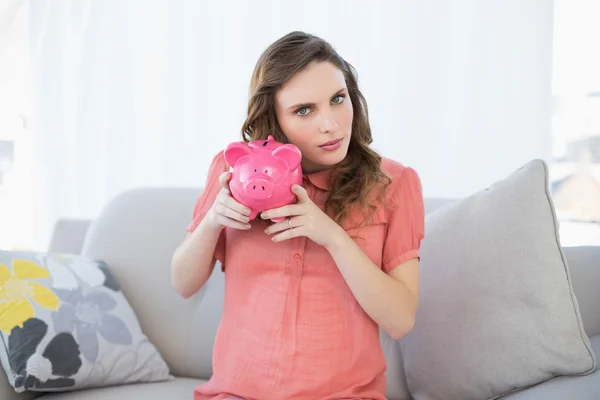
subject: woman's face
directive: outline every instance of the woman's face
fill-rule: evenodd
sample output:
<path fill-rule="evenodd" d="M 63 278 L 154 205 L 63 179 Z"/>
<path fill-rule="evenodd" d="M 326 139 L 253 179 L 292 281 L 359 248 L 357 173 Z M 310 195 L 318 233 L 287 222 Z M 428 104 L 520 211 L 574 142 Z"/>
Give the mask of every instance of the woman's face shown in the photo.
<path fill-rule="evenodd" d="M 342 71 L 329 62 L 313 63 L 290 79 L 278 92 L 275 97 L 277 120 L 289 142 L 297 146 L 303 154 L 302 165 L 304 172 L 308 173 L 326 169 L 342 161 L 346 156 L 352 132 L 353 108 Z"/>

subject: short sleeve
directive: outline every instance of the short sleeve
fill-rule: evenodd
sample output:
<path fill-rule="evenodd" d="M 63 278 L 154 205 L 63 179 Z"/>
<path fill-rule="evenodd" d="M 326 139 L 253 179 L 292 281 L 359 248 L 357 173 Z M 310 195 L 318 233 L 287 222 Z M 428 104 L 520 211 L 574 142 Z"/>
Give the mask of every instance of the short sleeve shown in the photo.
<path fill-rule="evenodd" d="M 193 232 L 197 227 L 205 216 L 212 205 L 221 189 L 219 178 L 222 173 L 230 170 L 221 151 L 213 159 L 209 169 L 204 188 L 196 202 L 193 212 L 192 220 L 187 227 L 188 232 Z M 216 259 L 220 261 L 222 265 L 225 265 L 225 254 L 226 230 L 223 229 L 218 240 L 214 255 Z"/>
<path fill-rule="evenodd" d="M 413 258 L 420 258 L 419 250 L 421 242 L 424 237 L 424 205 L 421 181 L 416 171 L 409 167 L 404 167 L 393 179 L 390 189 L 392 207 L 388 216 L 386 237 L 383 249 L 383 258 L 382 267 L 386 274 L 399 265 Z"/>

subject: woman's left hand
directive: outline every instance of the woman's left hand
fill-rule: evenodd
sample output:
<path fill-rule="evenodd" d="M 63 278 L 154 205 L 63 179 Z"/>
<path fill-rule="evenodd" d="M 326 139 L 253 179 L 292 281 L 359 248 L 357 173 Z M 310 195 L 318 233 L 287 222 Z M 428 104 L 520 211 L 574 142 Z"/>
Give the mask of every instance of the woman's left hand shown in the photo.
<path fill-rule="evenodd" d="M 336 241 L 345 231 L 313 202 L 309 197 L 307 192 L 302 186 L 294 185 L 291 190 L 296 194 L 298 199 L 297 203 L 265 211 L 260 214 L 263 219 L 286 218 L 284 221 L 276 223 L 268 227 L 264 232 L 268 234 L 275 234 L 271 239 L 277 242 L 300 236 L 305 236 L 321 246 L 328 247 Z"/>

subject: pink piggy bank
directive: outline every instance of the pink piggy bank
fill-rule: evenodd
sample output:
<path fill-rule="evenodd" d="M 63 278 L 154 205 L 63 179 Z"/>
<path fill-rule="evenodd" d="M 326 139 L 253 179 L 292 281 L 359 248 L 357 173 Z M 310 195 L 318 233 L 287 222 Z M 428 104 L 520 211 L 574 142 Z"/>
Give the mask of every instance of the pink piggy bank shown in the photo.
<path fill-rule="evenodd" d="M 270 135 L 267 140 L 257 140 L 248 144 L 244 142 L 235 142 L 228 145 L 224 151 L 224 158 L 230 166 L 231 177 L 229 185 L 232 196 L 235 200 L 251 209 L 250 219 L 255 219 L 258 213 L 268 209 L 277 208 L 292 203 L 296 197 L 291 188 L 293 184 L 302 184 L 302 170 L 300 165 L 302 157 L 300 150 L 292 144 L 283 144 L 277 141 Z M 273 221 L 279 222 L 285 218 L 274 218 Z"/>

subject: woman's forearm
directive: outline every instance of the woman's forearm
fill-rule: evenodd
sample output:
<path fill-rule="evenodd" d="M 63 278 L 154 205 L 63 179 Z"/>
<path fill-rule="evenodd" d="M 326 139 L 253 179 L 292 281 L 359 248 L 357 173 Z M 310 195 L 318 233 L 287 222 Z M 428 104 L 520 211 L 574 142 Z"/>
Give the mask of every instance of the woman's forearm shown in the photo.
<path fill-rule="evenodd" d="M 176 250 L 172 258 L 171 269 L 171 276 L 172 284 L 178 293 L 184 298 L 188 298 L 200 290 L 210 276 L 215 264 L 214 252 L 223 227 L 215 227 L 209 223 L 207 219 L 203 219 L 194 231 L 186 237 L 186 238 Z"/>
<path fill-rule="evenodd" d="M 398 339 L 409 333 L 413 329 L 417 306 L 417 300 L 404 283 L 388 275 L 374 264 L 350 236 L 344 232 L 327 248 L 356 299 L 367 314 L 394 339 Z"/>

